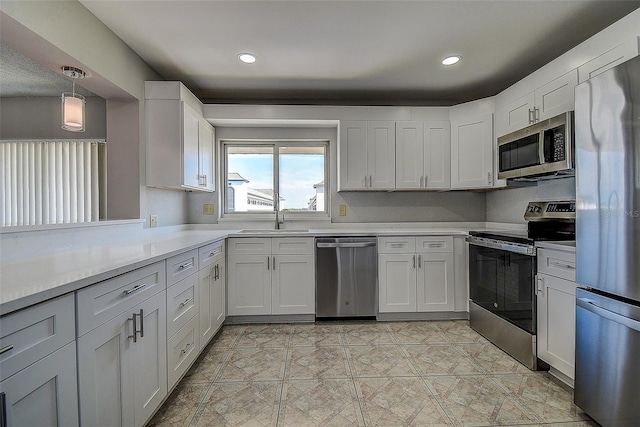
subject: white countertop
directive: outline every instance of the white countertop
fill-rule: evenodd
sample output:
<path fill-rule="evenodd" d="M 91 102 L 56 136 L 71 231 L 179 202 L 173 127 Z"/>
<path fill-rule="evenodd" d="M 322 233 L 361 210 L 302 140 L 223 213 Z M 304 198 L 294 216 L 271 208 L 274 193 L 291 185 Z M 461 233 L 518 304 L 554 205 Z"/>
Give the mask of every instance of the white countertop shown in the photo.
<path fill-rule="evenodd" d="M 87 248 L 75 251 L 57 252 L 49 255 L 2 263 L 0 267 L 0 313 L 5 314 L 65 294 L 106 279 L 116 276 L 177 254 L 227 237 L 230 231 L 181 231 L 141 240 L 133 240 L 125 242 Z"/>
<path fill-rule="evenodd" d="M 161 234 L 151 237 L 89 247 L 76 250 L 61 251 L 41 256 L 32 256 L 0 264 L 0 314 L 6 314 L 68 293 L 169 257 L 173 255 L 229 237 L 310 237 L 334 235 L 338 236 L 421 235 L 467 235 L 470 228 L 446 226 L 398 228 L 376 224 L 369 226 L 300 230 L 254 230 L 246 233 L 240 230 L 200 229 L 184 230 Z M 474 227 L 470 229 L 482 229 L 485 227 Z"/>

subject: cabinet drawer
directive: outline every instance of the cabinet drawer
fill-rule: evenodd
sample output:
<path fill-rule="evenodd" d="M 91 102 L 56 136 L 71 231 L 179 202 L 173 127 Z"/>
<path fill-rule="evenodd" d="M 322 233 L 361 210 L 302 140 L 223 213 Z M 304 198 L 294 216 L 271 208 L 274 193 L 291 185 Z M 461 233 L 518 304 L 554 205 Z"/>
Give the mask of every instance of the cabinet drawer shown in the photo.
<path fill-rule="evenodd" d="M 538 248 L 537 253 L 538 272 L 575 282 L 576 278 L 575 253 L 542 248 Z"/>
<path fill-rule="evenodd" d="M 383 237 L 378 237 L 378 253 L 414 253 L 416 248 L 416 241 L 415 237 L 410 237 L 398 236 L 396 237 L 392 236 L 388 237 L 387 236 Z"/>
<path fill-rule="evenodd" d="M 453 236 L 424 236 L 422 237 L 416 237 L 416 251 L 423 253 L 449 253 L 453 252 Z"/>
<path fill-rule="evenodd" d="M 314 253 L 314 238 L 272 238 L 272 254 L 276 255 L 281 254 L 296 254 L 294 255 L 310 254 Z"/>
<path fill-rule="evenodd" d="M 225 250 L 224 239 L 199 248 L 198 251 L 199 265 L 199 269 L 202 269 L 212 264 L 216 261 L 225 256 Z"/>
<path fill-rule="evenodd" d="M 170 337 L 182 327 L 192 317 L 198 313 L 199 309 L 198 275 L 192 275 L 171 286 L 167 290 L 167 336 Z"/>
<path fill-rule="evenodd" d="M 228 240 L 228 251 L 230 255 L 241 254 L 256 254 L 271 255 L 271 238 L 233 238 Z"/>
<path fill-rule="evenodd" d="M 0 380 L 3 380 L 67 344 L 75 340 L 75 318 L 74 295 L 72 293 L 16 312 L 2 317 L 0 321 Z"/>
<path fill-rule="evenodd" d="M 196 249 L 168 258 L 166 262 L 167 286 L 170 286 L 190 275 L 198 271 L 198 250 Z"/>
<path fill-rule="evenodd" d="M 199 321 L 197 315 L 188 321 L 176 334 L 167 341 L 167 346 L 168 386 L 170 390 L 173 387 L 187 370 L 199 354 Z"/>
<path fill-rule="evenodd" d="M 85 288 L 77 292 L 78 329 L 77 334 L 81 336 L 123 312 L 128 310 L 152 296 L 166 289 L 166 279 L 165 262 L 161 261 Z"/>

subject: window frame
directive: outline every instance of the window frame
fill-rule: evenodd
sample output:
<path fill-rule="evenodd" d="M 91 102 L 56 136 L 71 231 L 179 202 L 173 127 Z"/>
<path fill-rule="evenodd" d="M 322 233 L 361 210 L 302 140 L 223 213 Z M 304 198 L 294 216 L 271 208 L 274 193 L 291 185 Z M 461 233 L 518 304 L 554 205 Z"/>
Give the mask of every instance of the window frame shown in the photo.
<path fill-rule="evenodd" d="M 317 220 L 330 218 L 330 198 L 328 193 L 330 172 L 330 141 L 326 139 L 307 139 L 303 138 L 289 139 L 285 138 L 269 139 L 221 139 L 220 143 L 222 158 L 221 164 L 220 195 L 219 199 L 221 203 L 220 218 L 244 220 L 250 221 L 259 220 L 276 220 L 276 211 L 238 212 L 227 212 L 228 183 L 228 155 L 227 148 L 235 146 L 273 146 L 273 179 L 274 191 L 280 187 L 279 160 L 279 147 L 323 147 L 324 151 L 324 211 L 277 211 L 282 213 L 289 219 Z"/>

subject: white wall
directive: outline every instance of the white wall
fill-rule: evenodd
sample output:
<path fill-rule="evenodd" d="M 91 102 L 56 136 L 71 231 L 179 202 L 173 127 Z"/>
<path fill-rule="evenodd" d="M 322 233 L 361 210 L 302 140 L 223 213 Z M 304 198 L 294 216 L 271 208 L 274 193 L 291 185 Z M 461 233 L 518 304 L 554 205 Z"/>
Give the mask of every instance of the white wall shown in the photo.
<path fill-rule="evenodd" d="M 0 98 L 0 139 L 106 139 L 106 101 L 99 97 L 87 97 L 85 111 L 86 117 L 85 132 L 80 133 L 67 131 L 61 128 L 61 97 L 23 97 L 19 98 Z"/>

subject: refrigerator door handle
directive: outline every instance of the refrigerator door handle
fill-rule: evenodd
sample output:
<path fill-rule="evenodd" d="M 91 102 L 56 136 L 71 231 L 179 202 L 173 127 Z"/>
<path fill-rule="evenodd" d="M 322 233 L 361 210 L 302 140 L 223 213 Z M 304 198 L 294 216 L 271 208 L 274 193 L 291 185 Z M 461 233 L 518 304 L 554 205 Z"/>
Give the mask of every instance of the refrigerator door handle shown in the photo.
<path fill-rule="evenodd" d="M 597 315 L 605 318 L 640 332 L 640 321 L 637 321 L 603 308 L 599 306 L 595 305 L 593 301 L 587 298 L 577 298 L 576 302 L 578 306 Z"/>

